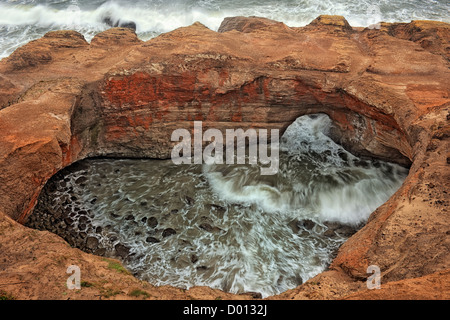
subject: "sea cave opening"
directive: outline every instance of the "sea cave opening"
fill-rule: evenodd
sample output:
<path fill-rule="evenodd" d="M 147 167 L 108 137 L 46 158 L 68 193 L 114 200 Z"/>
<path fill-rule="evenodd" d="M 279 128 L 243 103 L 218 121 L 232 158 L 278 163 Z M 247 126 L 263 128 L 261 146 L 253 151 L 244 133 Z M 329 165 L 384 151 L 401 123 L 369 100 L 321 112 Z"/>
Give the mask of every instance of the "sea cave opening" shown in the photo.
<path fill-rule="evenodd" d="M 171 160 L 90 158 L 78 162 L 60 171 L 49 180 L 42 191 L 35 209 L 26 222 L 27 226 L 56 233 L 73 246 L 97 255 L 118 258 L 132 274 L 155 285 L 169 285 L 177 287 L 207 286 L 238 294 L 252 292 L 264 298 L 292 289 L 325 270 L 334 258 L 340 246 L 364 225 L 372 212 L 390 198 L 400 187 L 408 174 L 408 169 L 397 164 L 379 160 L 359 157 L 349 152 L 331 139 L 329 134 L 334 122 L 325 114 L 315 114 L 300 117 L 288 127 L 280 139 L 279 170 L 275 175 L 260 175 L 260 165 L 219 165 L 191 164 L 175 165 Z"/>

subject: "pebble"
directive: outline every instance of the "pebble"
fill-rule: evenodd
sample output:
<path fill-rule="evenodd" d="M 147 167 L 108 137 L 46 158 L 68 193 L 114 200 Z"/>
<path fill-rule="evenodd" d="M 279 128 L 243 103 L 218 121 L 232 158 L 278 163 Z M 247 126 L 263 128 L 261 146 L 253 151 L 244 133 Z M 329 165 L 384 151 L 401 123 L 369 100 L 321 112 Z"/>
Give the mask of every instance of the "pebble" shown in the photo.
<path fill-rule="evenodd" d="M 104 248 L 100 248 L 96 250 L 93 253 L 96 255 L 101 256 L 105 256 L 106 252 L 106 249 Z"/>
<path fill-rule="evenodd" d="M 146 242 L 149 243 L 158 243 L 160 242 L 157 238 L 149 236 L 149 237 L 146 238 Z"/>
<path fill-rule="evenodd" d="M 86 177 L 82 176 L 82 177 L 77 178 L 75 181 L 76 184 L 80 185 L 85 183 L 85 181 L 86 183 L 88 179 Z"/>
<path fill-rule="evenodd" d="M 203 223 L 199 225 L 200 228 L 208 232 L 218 232 L 223 230 L 219 228 L 208 223 Z"/>
<path fill-rule="evenodd" d="M 191 206 L 194 204 L 194 199 L 188 196 L 185 196 L 185 200 L 188 205 Z"/>
<path fill-rule="evenodd" d="M 301 220 L 297 222 L 297 224 L 299 227 L 303 227 L 308 230 L 310 230 L 315 226 L 315 222 L 309 219 L 304 219 L 306 220 Z"/>
<path fill-rule="evenodd" d="M 115 253 L 120 257 L 124 259 L 127 257 L 128 257 L 130 249 L 126 246 L 120 243 L 116 244 L 114 248 L 115 248 Z"/>
<path fill-rule="evenodd" d="M 198 266 L 196 269 L 199 271 L 204 271 L 208 269 L 208 267 L 203 265 L 202 266 Z"/>
<path fill-rule="evenodd" d="M 99 240 L 95 237 L 91 237 L 93 236 L 86 238 L 86 248 L 93 250 L 97 249 L 97 248 L 99 244 Z"/>
<path fill-rule="evenodd" d="M 338 235 L 345 237 L 349 237 L 355 233 L 357 232 L 357 228 L 348 225 L 344 225 L 336 222 L 324 222 L 324 223 L 328 229 L 324 232 L 325 237 L 326 236 L 331 237 L 337 234 Z"/>
<path fill-rule="evenodd" d="M 150 217 L 147 222 L 148 226 L 152 228 L 155 228 L 158 224 L 158 220 L 154 217 Z"/>
<path fill-rule="evenodd" d="M 177 232 L 173 229 L 171 228 L 167 228 L 163 230 L 162 236 L 164 237 L 168 237 L 172 235 L 175 235 L 176 233 Z"/>
<path fill-rule="evenodd" d="M 198 256 L 194 254 L 192 254 L 190 258 L 191 262 L 194 264 L 199 260 Z"/>

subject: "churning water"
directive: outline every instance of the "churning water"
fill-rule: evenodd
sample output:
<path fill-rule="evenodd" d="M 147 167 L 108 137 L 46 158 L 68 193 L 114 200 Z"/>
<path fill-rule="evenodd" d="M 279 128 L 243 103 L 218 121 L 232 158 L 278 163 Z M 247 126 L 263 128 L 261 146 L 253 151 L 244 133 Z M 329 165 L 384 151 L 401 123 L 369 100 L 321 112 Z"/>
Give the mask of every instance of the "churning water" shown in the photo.
<path fill-rule="evenodd" d="M 143 40 L 147 40 L 161 33 L 168 32 L 176 28 L 190 25 L 197 20 L 213 30 L 217 30 L 224 18 L 232 16 L 259 16 L 281 21 L 292 27 L 304 26 L 321 14 L 332 14 L 344 16 L 352 26 L 368 26 L 379 21 L 392 22 L 408 22 L 421 19 L 449 21 L 450 3 L 446 0 L 363 0 L 359 1 L 345 0 L 286 0 L 282 1 L 272 0 L 146 0 L 0 0 L 0 58 L 6 57 L 16 48 L 42 36 L 50 30 L 72 29 L 82 33 L 89 42 L 95 34 L 111 27 L 104 22 L 106 18 L 114 22 L 121 20 L 136 22 L 138 36 Z"/>
<path fill-rule="evenodd" d="M 275 176 L 261 176 L 258 165 L 175 165 L 169 160 L 127 160 L 93 159 L 84 161 L 81 170 L 74 170 L 56 183 L 56 189 L 52 194 L 52 204 L 70 216 L 69 224 L 78 234 L 82 231 L 92 244 L 91 248 L 102 248 L 104 255 L 113 255 L 118 244 L 126 249 L 125 266 L 138 277 L 156 285 L 170 285 L 185 288 L 202 285 L 234 293 L 259 292 L 264 297 L 280 293 L 298 285 L 326 269 L 341 244 L 366 222 L 371 212 L 386 201 L 400 187 L 408 172 L 405 168 L 385 162 L 364 160 L 354 156 L 332 141 L 327 135 L 332 123 L 327 115 L 317 114 L 298 118 L 286 131 L 280 141 L 280 168 Z"/>

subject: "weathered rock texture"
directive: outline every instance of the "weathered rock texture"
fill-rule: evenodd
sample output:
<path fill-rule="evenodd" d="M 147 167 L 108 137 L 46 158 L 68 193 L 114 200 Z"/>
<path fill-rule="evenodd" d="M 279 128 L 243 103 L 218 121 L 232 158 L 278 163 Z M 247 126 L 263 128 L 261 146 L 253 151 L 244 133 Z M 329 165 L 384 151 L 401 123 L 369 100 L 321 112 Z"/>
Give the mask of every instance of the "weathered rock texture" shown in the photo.
<path fill-rule="evenodd" d="M 389 24 L 383 23 L 380 30 L 352 28 L 343 17 L 321 16 L 304 28 L 290 28 L 284 24 L 266 19 L 241 17 L 226 19 L 217 33 L 199 23 L 164 34 L 147 42 L 140 41 L 131 29 L 113 28 L 96 36 L 89 45 L 79 33 L 71 31 L 51 32 L 19 49 L 0 63 L 0 280 L 3 289 L 20 298 L 96 298 L 100 295 L 121 298 L 132 288 L 147 288 L 153 298 L 209 298 L 224 297 L 243 298 L 204 288 L 196 288 L 185 292 L 172 288 L 156 288 L 110 269 L 102 259 L 71 248 L 55 235 L 26 228 L 21 225 L 32 211 L 41 189 L 50 177 L 69 164 L 86 157 L 103 155 L 114 156 L 168 158 L 173 145 L 169 135 L 177 128 L 193 128 L 193 120 L 202 120 L 204 128 L 277 128 L 283 130 L 300 115 L 321 112 L 327 113 L 335 122 L 334 138 L 354 152 L 411 166 L 410 173 L 402 188 L 385 204 L 374 212 L 366 225 L 343 245 L 329 270 L 302 285 L 275 298 L 297 299 L 376 298 L 449 298 L 450 230 L 448 211 L 449 151 L 449 68 L 450 28 L 448 24 L 429 21 Z M 81 266 L 87 281 L 97 284 L 77 294 L 65 289 L 66 269 L 71 263 Z M 378 265 L 382 272 L 382 290 L 365 291 L 368 265 Z M 116 295 L 106 295 L 107 290 L 113 290 Z"/>

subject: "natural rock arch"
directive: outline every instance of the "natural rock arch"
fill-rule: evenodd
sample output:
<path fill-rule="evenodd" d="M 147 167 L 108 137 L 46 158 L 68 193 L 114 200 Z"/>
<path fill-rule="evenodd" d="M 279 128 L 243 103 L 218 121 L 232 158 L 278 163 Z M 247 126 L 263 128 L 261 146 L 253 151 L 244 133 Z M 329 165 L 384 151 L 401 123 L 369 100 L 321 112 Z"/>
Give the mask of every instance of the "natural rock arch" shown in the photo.
<path fill-rule="evenodd" d="M 355 281 L 365 279 L 367 266 L 375 263 L 381 267 L 385 282 L 424 276 L 448 268 L 445 234 L 448 230 L 448 220 L 443 215 L 447 201 L 444 191 L 448 177 L 448 117 L 449 111 L 448 56 L 438 48 L 448 39 L 449 25 L 439 23 L 383 24 L 381 30 L 360 30 L 351 28 L 342 17 L 321 16 L 305 28 L 289 28 L 283 24 L 256 18 L 235 18 L 236 23 L 228 19 L 217 34 L 198 23 L 186 28 L 181 28 L 144 43 L 130 30 L 117 28 L 98 34 L 89 45 L 81 35 L 71 31 L 53 32 L 21 48 L 0 63 L 1 103 L 4 107 L 0 112 L 1 149 L 0 176 L 4 182 L 0 187 L 0 212 L 22 223 L 32 211 L 43 185 L 57 171 L 82 158 L 103 155 L 114 156 L 168 158 L 171 150 L 170 134 L 176 128 L 191 128 L 193 120 L 202 120 L 205 128 L 285 128 L 302 114 L 322 112 L 329 114 L 337 126 L 335 138 L 354 152 L 408 165 L 412 162 L 410 174 L 404 185 L 388 202 L 373 213 L 367 225 L 344 245 L 328 271 L 318 277 L 329 283 L 338 282 L 347 283 L 346 287 L 334 295 L 322 290 L 328 296 L 339 296 L 362 289 Z M 433 40 L 433 46 L 425 47 L 407 39 L 410 24 L 416 27 L 414 32 Z M 297 297 L 298 291 L 287 292 L 284 297 Z M 394 48 L 398 59 L 393 62 L 391 56 Z M 300 292 L 309 291 L 304 285 Z"/>

